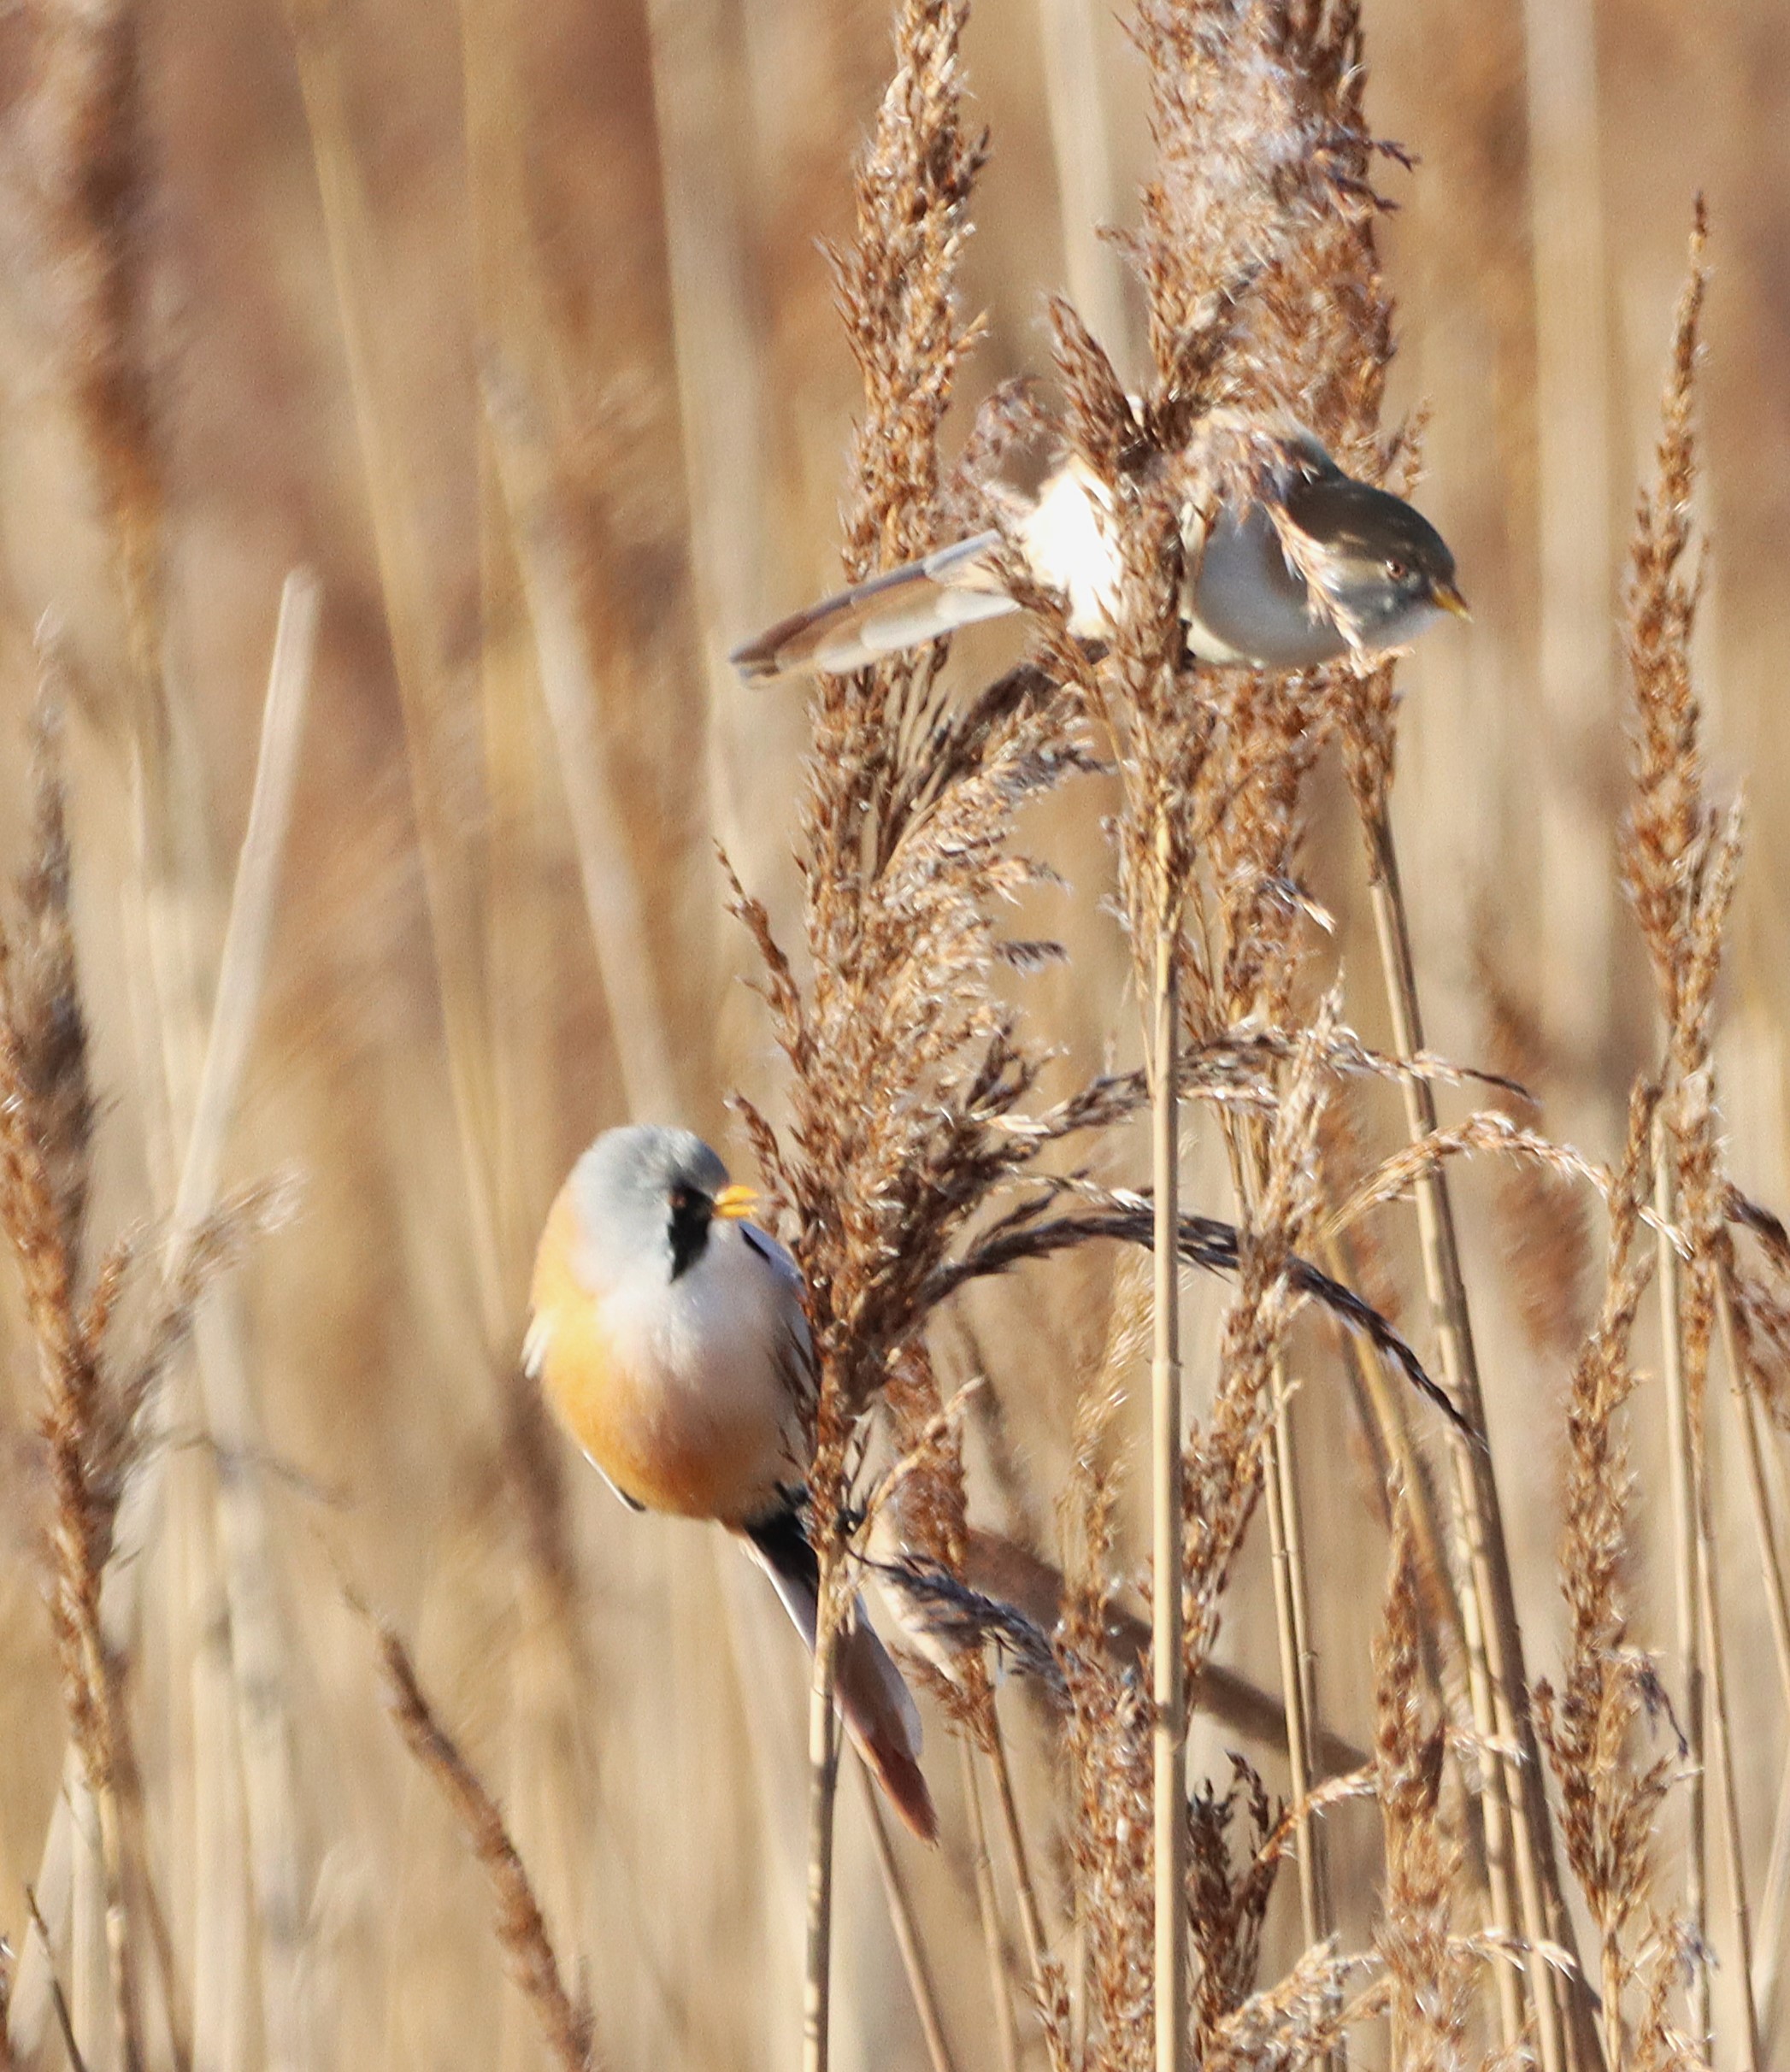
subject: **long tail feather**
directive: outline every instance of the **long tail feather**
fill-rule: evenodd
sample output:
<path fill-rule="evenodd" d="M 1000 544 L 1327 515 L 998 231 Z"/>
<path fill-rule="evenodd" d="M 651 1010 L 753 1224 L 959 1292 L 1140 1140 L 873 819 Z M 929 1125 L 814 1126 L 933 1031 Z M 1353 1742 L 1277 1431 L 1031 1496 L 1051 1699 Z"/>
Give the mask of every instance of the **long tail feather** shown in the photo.
<path fill-rule="evenodd" d="M 937 1839 L 937 1816 L 918 1760 L 921 1738 L 917 1712 L 900 1672 L 871 1627 L 861 1601 L 854 1606 L 854 1620 L 839 1638 L 835 1672 L 836 1702 L 849 1734 L 904 1823 L 924 1841 Z M 741 1536 L 767 1573 L 809 1649 L 814 1648 L 818 1605 L 818 1564 L 796 1512 L 787 1510 L 745 1529 Z"/>
<path fill-rule="evenodd" d="M 998 586 L 997 558 L 1002 535 L 990 530 L 940 548 L 915 562 L 886 572 L 786 618 L 734 651 L 730 658 L 748 684 L 768 684 L 799 671 L 848 673 L 903 650 L 923 645 L 964 626 L 1016 611 L 1019 607 Z"/>

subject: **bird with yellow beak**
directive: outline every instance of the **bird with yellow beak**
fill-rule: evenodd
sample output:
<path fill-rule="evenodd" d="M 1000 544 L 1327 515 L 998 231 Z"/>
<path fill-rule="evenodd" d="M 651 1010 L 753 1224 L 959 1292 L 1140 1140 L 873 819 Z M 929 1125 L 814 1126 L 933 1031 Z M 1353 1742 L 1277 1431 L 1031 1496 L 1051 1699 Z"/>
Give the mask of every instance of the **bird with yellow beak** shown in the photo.
<path fill-rule="evenodd" d="M 718 1522 L 733 1533 L 764 1568 L 810 1648 L 816 1639 L 819 1571 L 802 1515 L 815 1376 L 799 1269 L 775 1239 L 750 1221 L 753 1191 L 733 1183 L 716 1153 L 687 1130 L 637 1124 L 600 1135 L 576 1163 L 551 1211 L 537 1255 L 524 1361 L 565 1428 L 629 1507 Z M 860 1606 L 838 1643 L 836 1698 L 848 1731 L 909 1828 L 930 1841 L 937 1820 L 919 1762 L 920 1729 L 910 1693 Z"/>

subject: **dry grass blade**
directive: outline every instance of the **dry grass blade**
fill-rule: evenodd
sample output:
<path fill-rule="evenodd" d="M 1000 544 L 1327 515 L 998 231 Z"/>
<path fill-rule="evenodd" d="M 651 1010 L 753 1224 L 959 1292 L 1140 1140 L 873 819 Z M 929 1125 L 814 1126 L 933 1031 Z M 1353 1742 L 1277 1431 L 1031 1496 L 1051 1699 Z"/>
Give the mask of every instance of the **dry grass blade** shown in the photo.
<path fill-rule="evenodd" d="M 968 1823 L 968 1840 L 975 1891 L 978 1917 L 983 1942 L 1001 2072 L 1018 2072 L 1020 2052 L 1009 1964 L 972 1739 L 966 1736 L 960 1740 L 960 1766 Z"/>
<path fill-rule="evenodd" d="M 1117 190 L 1114 178 L 1109 118 L 1101 82 L 1094 9 L 1090 0 L 1039 0 L 1039 15 L 1051 147 L 1056 164 L 1066 272 L 1071 297 L 1097 336 L 1107 341 L 1122 365 L 1131 358 L 1125 351 L 1125 308 L 1117 263 L 1101 233 L 1116 216 Z"/>
<path fill-rule="evenodd" d="M 916 1919 L 891 1844 L 876 1790 L 868 1769 L 860 1763 L 856 1767 L 862 1789 L 861 1797 L 890 1911 L 891 1921 L 925 2042 L 931 2072 L 954 2072 L 954 2063 L 939 2008 L 937 1996 Z"/>
<path fill-rule="evenodd" d="M 465 1833 L 469 1846 L 490 1882 L 495 1904 L 493 1926 L 510 1975 L 537 2015 L 545 2040 L 562 2072 L 588 2072 L 596 2063 L 593 2018 L 589 2007 L 574 2004 L 566 1987 L 527 1872 L 495 1802 L 451 1737 L 440 1724 L 421 1687 L 407 1650 L 394 1629 L 362 1611 L 373 1625 L 394 1720 L 414 1757 L 436 1784 Z"/>
<path fill-rule="evenodd" d="M 283 1207 L 279 1190 L 259 1190 L 215 1208 L 220 1165 L 256 1022 L 298 764 L 321 608 L 320 586 L 307 571 L 289 575 L 282 592 L 250 812 L 232 894 L 210 1026 L 174 1207 L 174 1232 L 160 1315 L 134 1387 L 150 1391 L 189 1327 L 196 1333 L 206 1428 L 220 1460 L 217 1504 L 257 1926 L 265 2050 L 271 2072 L 303 2072 L 310 2061 L 312 2028 L 304 1981 L 307 1935 L 289 1665 L 291 1647 L 280 1605 L 262 1478 L 248 1469 L 261 1444 L 240 1320 L 235 1312 L 195 1314 L 205 1282 Z"/>
<path fill-rule="evenodd" d="M 649 948 L 651 939 L 611 779 L 596 690 L 592 656 L 601 653 L 615 668 L 625 667 L 626 646 L 613 620 L 593 637 L 581 622 L 564 510 L 543 436 L 514 374 L 500 372 L 486 381 L 486 408 L 535 637 L 541 686 L 554 731 L 576 844 L 586 914 L 600 964 L 629 1114 L 641 1121 L 682 1113 Z"/>
<path fill-rule="evenodd" d="M 737 680 L 726 656 L 739 628 L 757 622 L 763 607 L 761 535 L 773 485 L 770 409 L 762 375 L 763 344 L 745 270 L 750 222 L 738 199 L 744 188 L 745 67 L 734 56 L 735 20 L 717 0 L 651 0 L 647 9 L 681 434 L 685 495 L 690 515 L 692 570 L 709 698 L 706 732 L 707 780 L 713 832 L 745 869 L 756 860 L 757 832 L 741 809 Z"/>
<path fill-rule="evenodd" d="M 219 1168 L 256 1026 L 296 780 L 321 607 L 321 586 L 309 570 L 294 570 L 283 586 L 270 667 L 256 774 L 220 961 L 215 1004 L 172 1216 L 178 1229 L 207 1216 L 216 1197 Z"/>
<path fill-rule="evenodd" d="M 404 464 L 388 409 L 379 321 L 380 260 L 368 198 L 356 153 L 343 50 L 344 23 L 304 0 L 295 0 L 289 12 L 344 342 L 392 659 L 403 721 L 410 792 L 447 1045 L 448 1062 L 472 1233 L 472 1261 L 482 1325 L 495 1366 L 500 1363 L 507 1327 L 489 1160 L 492 1094 L 481 957 L 464 854 L 449 812 L 442 766 L 445 731 L 444 669 L 436 634 L 427 618 L 427 565 Z"/>

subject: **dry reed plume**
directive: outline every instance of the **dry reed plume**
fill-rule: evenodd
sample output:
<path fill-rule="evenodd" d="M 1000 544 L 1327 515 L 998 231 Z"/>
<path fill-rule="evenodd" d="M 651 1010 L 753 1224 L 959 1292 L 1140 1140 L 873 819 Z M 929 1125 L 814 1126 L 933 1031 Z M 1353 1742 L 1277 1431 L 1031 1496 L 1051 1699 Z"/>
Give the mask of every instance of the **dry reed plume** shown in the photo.
<path fill-rule="evenodd" d="M 380 1258 L 363 1295 L 319 1234 L 328 1297 L 258 1300 L 202 1321 L 200 1300 L 283 1198 L 221 1188 L 233 1123 L 258 1154 L 300 1046 L 249 1063 L 262 1012 L 315 1032 L 354 1018 L 281 973 L 275 898 L 288 825 L 314 878 L 297 782 L 320 593 L 288 585 L 230 919 L 214 986 L 207 932 L 222 913 L 181 674 L 180 397 L 156 338 L 158 27 L 115 1 L 33 9 L 30 92 L 3 109 L 85 495 L 116 581 L 78 668 L 46 632 L 32 737 L 27 862 L 0 933 L 0 1217 L 21 1271 L 63 1791 L 0 1865 L 37 1867 L 18 1964 L 0 1942 L 0 2067 L 302 2072 L 336 2060 L 782 2065 L 793 2052 L 797 1987 L 808 2072 L 924 2051 L 933 2072 L 1755 2072 L 1778 2047 L 1790 1853 L 1790 1769 L 1760 1878 L 1765 1804 L 1790 1713 L 1790 1616 L 1780 1551 L 1790 1427 L 1790 1236 L 1729 1132 L 1722 986 L 1743 939 L 1739 808 L 1716 803 L 1693 668 L 1698 452 L 1692 434 L 1706 287 L 1700 204 L 1668 369 L 1656 479 L 1641 495 L 1624 616 L 1634 782 L 1618 839 L 1658 1029 L 1611 1054 L 1643 1057 L 1618 1143 L 1558 1141 L 1546 1120 L 1558 1036 L 1514 897 L 1468 929 L 1463 891 L 1411 873 L 1398 680 L 1390 662 L 1277 674 L 1194 661 L 1182 619 L 1186 509 L 1272 500 L 1294 429 L 1363 479 L 1409 489 L 1422 421 L 1389 420 L 1394 310 L 1381 229 L 1413 162 L 1369 113 L 1370 74 L 1354 0 L 1138 0 L 1130 20 L 1143 185 L 1119 252 L 1126 303 L 1093 263 L 1095 226 L 1064 222 L 1078 303 L 1048 303 L 1047 381 L 999 381 L 966 430 L 961 393 L 1022 360 L 971 209 L 1005 220 L 966 68 L 1004 0 L 896 0 L 892 68 L 855 163 L 851 224 L 827 248 L 858 386 L 838 556 L 853 582 L 1004 518 L 1010 476 L 1053 443 L 1109 499 L 1121 562 L 1109 637 L 1071 638 L 1062 599 L 1026 595 L 1029 650 L 938 647 L 814 683 L 797 788 L 690 661 L 745 631 L 805 553 L 795 516 L 827 442 L 776 393 L 825 367 L 792 286 L 836 183 L 833 131 L 872 85 L 856 38 L 804 0 L 763 9 L 651 0 L 565 162 L 529 126 L 576 70 L 494 0 L 467 0 L 450 151 L 464 151 L 466 330 L 447 379 L 406 326 L 413 260 L 391 206 L 406 150 L 368 120 L 355 9 L 292 11 L 321 324 L 345 347 L 340 435 L 371 519 L 321 665 L 357 686 L 307 751 L 363 756 L 386 730 L 411 940 L 362 952 L 426 1008 L 343 1053 L 383 1087 L 380 1133 L 329 1117 Z M 758 1636 L 687 1542 L 586 1506 L 511 1359 L 533 1212 L 556 1159 L 608 1109 L 733 1112 L 804 1279 L 813 1348 L 807 1518 L 821 1569 L 799 1788 L 786 1656 Z M 927 1757 L 943 1817 L 935 1857 L 839 1798 L 838 1637 L 880 1589 L 912 1650 L 910 1677 L 957 1743 Z M 278 1504 L 316 1455 L 343 1510 L 356 1574 L 379 1573 L 378 1675 L 344 1673 Z M 123 739 L 126 984 L 70 833 L 63 705 Z M 123 1192 L 94 1057 L 115 1017 L 133 1036 L 153 1247 L 138 1233 L 95 1251 Z M 1427 1045 L 1418 962 L 1438 910 L 1470 943 L 1491 1055 L 1478 1066 Z M 1097 79 L 1073 109 L 1064 55 L 1093 47 L 1078 0 L 1052 0 L 1051 130 L 1066 197 L 1110 185 Z M 668 770 L 684 728 L 706 727 L 706 831 L 753 956 L 759 999 L 727 993 L 699 786 Z M 1506 1242 L 1486 1248 L 1457 1172 L 1489 1169 Z M 1668 1613 L 1649 1592 L 1663 1477 L 1675 1502 Z M 349 1386 L 331 1392 L 314 1344 L 352 1339 Z M 604 292 L 574 279 L 576 242 L 594 226 Z M 469 1853 L 492 1904 L 474 1908 L 445 1867 Z M 993 46 L 975 57 L 992 114 L 1006 84 Z"/>

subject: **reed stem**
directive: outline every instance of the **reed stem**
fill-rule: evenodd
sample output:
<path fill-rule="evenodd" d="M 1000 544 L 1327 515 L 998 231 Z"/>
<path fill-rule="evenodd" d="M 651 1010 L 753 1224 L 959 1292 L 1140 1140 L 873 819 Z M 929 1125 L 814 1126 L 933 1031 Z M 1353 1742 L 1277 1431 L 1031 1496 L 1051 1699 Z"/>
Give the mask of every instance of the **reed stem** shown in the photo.
<path fill-rule="evenodd" d="M 1186 1722 L 1182 1617 L 1183 1491 L 1181 1379 L 1179 1348 L 1178 1182 L 1178 913 L 1171 909 L 1169 886 L 1162 882 L 1156 951 L 1152 1007 L 1154 1239 L 1154 1356 L 1152 1369 L 1152 1654 L 1155 1910 L 1154 1943 L 1156 2072 L 1181 2072 L 1187 2053 L 1186 1833 L 1183 1768 Z"/>
<path fill-rule="evenodd" d="M 1572 1962 L 1567 2002 L 1581 2072 L 1603 2066 L 1601 2041 L 1571 1922 L 1562 1899 L 1541 1760 L 1534 1723 L 1500 1502 L 1491 1456 L 1472 1327 L 1446 1174 L 1434 1167 L 1417 1180 L 1416 1199 L 1425 1278 L 1447 1384 L 1475 1438 L 1453 1442 L 1456 1483 L 1469 1561 L 1462 1582 L 1463 1610 L 1477 1598 L 1481 1643 L 1499 1735 L 1515 1745 L 1516 1761 L 1507 1765 L 1516 1869 L 1543 2072 L 1563 2072 L 1567 2061 L 1552 1971 L 1538 1946 L 1545 1937 L 1563 1949 Z M 1396 1048 L 1404 1057 L 1416 1057 L 1424 1042 L 1413 959 L 1391 824 L 1382 797 L 1363 812 L 1372 900 Z M 1434 1100 L 1428 1081 L 1412 1074 L 1403 1080 L 1409 1134 L 1416 1141 L 1437 1127 Z"/>
<path fill-rule="evenodd" d="M 1296 1851 L 1304 1940 L 1308 1948 L 1322 1941 L 1328 1932 L 1326 1900 L 1316 1858 L 1316 1828 L 1309 1803 L 1311 1778 L 1310 1717 L 1301 1651 L 1297 1590 L 1287 1509 L 1289 1481 L 1284 1384 L 1276 1362 L 1275 1418 L 1264 1434 L 1263 1469 L 1286 1727 L 1285 1744 L 1288 1758 L 1297 1840 Z"/>
<path fill-rule="evenodd" d="M 992 1688 L 988 1694 L 989 1758 L 1010 1857 L 1016 1892 L 1034 1992 L 1043 2001 L 1046 1941 L 1041 1912 L 1020 1821 L 1010 1763 Z"/>
<path fill-rule="evenodd" d="M 955 2072 L 931 1975 L 910 1901 L 893 1851 L 875 1786 L 862 1762 L 856 1766 L 864 1808 L 889 1910 L 891 1923 L 927 2049 L 931 2072 Z"/>
<path fill-rule="evenodd" d="M 965 1806 L 979 1918 L 984 1940 L 1002 2072 L 1019 2072 L 1019 2047 L 996 1889 L 972 1742 L 966 1737 L 960 1743 Z"/>
<path fill-rule="evenodd" d="M 1751 1917 L 1747 1900 L 1723 1646 L 1717 1610 L 1719 1597 L 1706 1454 L 1699 1444 L 1693 1454 L 1697 1512 L 1697 1577 L 1707 1666 L 1709 1737 L 1728 1862 L 1736 1988 L 1740 1998 L 1741 2021 L 1736 2061 L 1740 2072 L 1758 2072 L 1759 2033 L 1752 1989 Z"/>
<path fill-rule="evenodd" d="M 1668 1136 L 1662 1120 L 1654 1125 L 1654 1206 L 1660 1223 L 1656 1237 L 1663 1368 L 1668 1412 L 1674 1528 L 1674 1575 L 1677 1636 L 1684 1676 L 1682 1728 L 1687 1743 L 1686 1797 L 1687 1834 L 1683 1910 L 1694 1951 L 1689 1975 L 1691 2039 L 1702 2061 L 1708 2063 L 1711 2040 L 1711 1993 L 1707 1960 L 1707 1888 L 1704 1743 L 1704 1661 L 1698 1567 L 1693 1439 L 1682 1358 L 1680 1261 L 1669 1233 L 1675 1213 L 1675 1183 Z"/>
<path fill-rule="evenodd" d="M 1717 1269 L 1716 1318 L 1740 1439 L 1749 1503 L 1757 1541 L 1781 1694 L 1790 1713 L 1790 1605 L 1771 1520 L 1761 1445 L 1746 1366 L 1739 1348 L 1731 1291 L 1726 1274 Z"/>
<path fill-rule="evenodd" d="M 830 1986 L 833 1884 L 833 1846 L 839 1751 L 838 1729 L 833 1703 L 836 1635 L 827 1616 L 827 1587 L 822 1578 L 809 1707 L 809 1851 L 804 2012 L 804 2072 L 826 2072 L 829 2063 Z"/>

